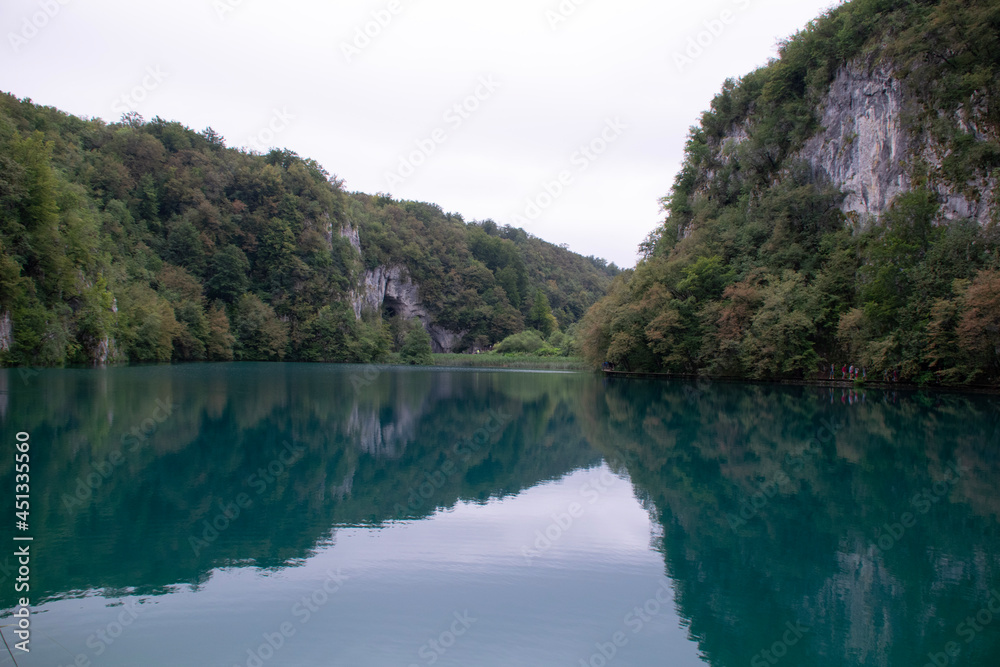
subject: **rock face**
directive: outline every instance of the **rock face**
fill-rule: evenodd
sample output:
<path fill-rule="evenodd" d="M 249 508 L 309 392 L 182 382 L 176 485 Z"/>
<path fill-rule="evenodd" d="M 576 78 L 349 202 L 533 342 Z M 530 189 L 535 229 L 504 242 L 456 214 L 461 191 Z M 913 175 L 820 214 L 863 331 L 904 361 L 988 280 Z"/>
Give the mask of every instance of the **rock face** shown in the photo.
<path fill-rule="evenodd" d="M 115 362 L 124 360 L 116 344 L 116 340 L 108 336 L 104 336 L 98 343 L 92 352 L 91 357 L 92 364 L 96 366 L 102 366 L 106 365 L 110 362 Z"/>
<path fill-rule="evenodd" d="M 383 307 L 387 307 L 393 315 L 399 315 L 407 320 L 418 319 L 428 332 L 431 338 L 433 353 L 451 353 L 457 348 L 465 332 L 453 332 L 431 321 L 429 314 L 420 300 L 418 286 L 413 283 L 405 269 L 399 266 L 379 266 L 374 269 L 365 271 L 359 282 L 358 288 L 352 292 L 351 299 L 356 318 L 360 319 L 363 312 L 368 311 L 381 312 Z"/>
<path fill-rule="evenodd" d="M 431 338 L 432 347 L 432 351 L 436 353 L 450 353 L 459 349 L 462 339 L 467 332 L 464 331 L 456 332 L 451 331 L 437 324 L 432 324 L 428 327 L 425 321 L 425 325 Z"/>
<path fill-rule="evenodd" d="M 451 353 L 458 349 L 466 331 L 454 332 L 436 323 L 422 303 L 419 294 L 419 286 L 413 282 L 405 268 L 397 265 L 381 266 L 368 270 L 361 275 L 357 286 L 349 295 L 356 319 L 360 319 L 364 311 L 381 312 L 386 307 L 392 315 L 399 315 L 406 320 L 418 319 L 431 337 L 432 351 L 436 353 Z M 363 255 L 358 228 L 348 224 L 339 230 L 340 237 L 347 238 L 360 257 Z"/>
<path fill-rule="evenodd" d="M 846 194 L 840 208 L 856 226 L 864 227 L 887 210 L 895 198 L 913 188 L 913 169 L 919 163 L 926 165 L 931 189 L 937 192 L 943 219 L 971 218 L 985 226 L 996 209 L 997 179 L 983 174 L 968 183 L 954 184 L 944 177 L 941 167 L 949 149 L 934 142 L 929 134 L 907 124 L 920 117 L 918 102 L 888 66 L 869 67 L 856 61 L 840 69 L 817 111 L 820 127 L 798 152 L 789 156 L 785 163 L 806 162 L 818 182 L 831 184 Z M 745 122 L 736 124 L 715 146 L 713 163 L 726 165 L 749 135 Z M 960 117 L 954 119 L 959 127 L 979 139 L 988 138 L 975 119 L 983 116 L 974 109 L 970 120 Z M 707 169 L 704 177 L 710 182 L 715 178 L 715 169 Z M 692 231 L 686 227 L 678 231 L 682 238 Z"/>
<path fill-rule="evenodd" d="M 409 278 L 404 269 L 398 266 L 387 267 L 379 266 L 372 270 L 366 270 L 360 279 L 358 289 L 352 293 L 352 303 L 356 317 L 360 319 L 363 311 L 379 311 L 388 299 L 391 308 L 406 319 L 426 318 L 427 314 L 419 300 L 418 288 Z"/>
<path fill-rule="evenodd" d="M 902 83 L 885 70 L 876 70 L 868 74 L 855 67 L 849 67 L 841 70 L 832 84 L 822 111 L 820 132 L 807 141 L 799 156 L 809 162 L 815 174 L 823 180 L 837 185 L 847 194 L 841 209 L 863 220 L 881 214 L 898 194 L 906 191 L 910 185 L 907 169 L 909 142 L 901 120 L 903 109 Z"/>
<path fill-rule="evenodd" d="M 13 343 L 12 317 L 10 311 L 6 311 L 0 314 L 0 352 L 5 352 L 9 351 Z"/>
<path fill-rule="evenodd" d="M 817 178 L 841 188 L 847 196 L 841 206 L 846 215 L 862 224 L 885 211 L 896 196 L 912 188 L 910 173 L 915 160 L 922 159 L 931 167 L 932 187 L 938 192 L 942 205 L 941 214 L 948 219 L 968 217 L 986 225 L 995 196 L 996 181 L 984 178 L 959 188 L 933 176 L 945 156 L 945 149 L 932 143 L 915 144 L 912 128 L 906 126 L 905 115 L 912 101 L 907 99 L 904 84 L 887 68 L 870 69 L 858 63 L 851 63 L 838 73 L 819 111 L 821 128 L 794 157 L 808 162 Z M 979 133 L 975 127 L 966 130 Z"/>
<path fill-rule="evenodd" d="M 356 250 L 359 255 L 362 253 L 361 248 L 359 232 L 357 228 L 349 225 L 341 228 L 339 234 L 342 237 L 348 239 L 352 247 Z M 332 241 L 332 236 L 330 240 Z"/>

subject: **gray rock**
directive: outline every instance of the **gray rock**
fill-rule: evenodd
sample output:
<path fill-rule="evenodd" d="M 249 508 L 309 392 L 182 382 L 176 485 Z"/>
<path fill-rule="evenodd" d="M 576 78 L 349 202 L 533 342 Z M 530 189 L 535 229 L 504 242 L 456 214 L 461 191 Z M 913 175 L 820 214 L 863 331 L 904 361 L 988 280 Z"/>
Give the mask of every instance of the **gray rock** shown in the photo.
<path fill-rule="evenodd" d="M 943 219 L 972 218 L 984 226 L 996 212 L 997 178 L 982 173 L 968 183 L 956 184 L 945 178 L 940 168 L 948 150 L 934 141 L 928 133 L 907 125 L 908 119 L 918 118 L 917 101 L 908 94 L 905 84 L 894 76 L 891 69 L 883 65 L 870 68 L 859 61 L 853 61 L 838 72 L 819 108 L 820 128 L 785 164 L 798 161 L 807 163 L 818 181 L 831 184 L 846 193 L 840 208 L 855 225 L 862 228 L 886 211 L 897 197 L 913 188 L 913 168 L 919 162 L 929 166 L 930 186 L 938 195 Z M 721 140 L 714 143 L 710 165 L 726 165 L 749 135 L 747 122 L 736 123 Z M 982 118 L 985 111 L 976 108 L 958 114 L 954 120 L 961 129 L 983 139 L 988 137 L 977 119 Z M 704 177 L 710 184 L 717 173 L 715 166 L 706 169 Z M 692 231 L 685 227 L 678 231 L 682 238 Z M 705 191 L 694 196 L 705 196 Z"/>
<path fill-rule="evenodd" d="M 838 72 L 820 109 L 821 128 L 792 159 L 799 158 L 809 163 L 817 177 L 838 187 L 847 194 L 841 209 L 851 218 L 863 224 L 885 212 L 896 197 L 912 188 L 911 170 L 917 160 L 923 160 L 931 168 L 931 186 L 938 194 L 942 205 L 941 214 L 945 219 L 972 218 L 985 226 L 994 206 L 996 180 L 984 175 L 967 184 L 949 184 L 939 171 L 947 150 L 933 141 L 928 133 L 914 133 L 905 121 L 918 115 L 906 113 L 914 110 L 915 101 L 908 98 L 905 85 L 886 67 L 869 68 L 857 62 L 852 62 Z M 985 139 L 974 120 L 970 122 L 957 118 L 959 125 Z"/>
<path fill-rule="evenodd" d="M 13 331 L 11 313 L 5 310 L 0 316 L 0 351 L 5 352 L 9 351 L 13 343 Z"/>
<path fill-rule="evenodd" d="M 361 318 L 363 312 L 379 312 L 387 305 L 392 311 L 407 320 L 419 319 L 431 338 L 433 353 L 449 353 L 456 350 L 466 332 L 453 332 L 432 321 L 430 316 L 420 299 L 418 285 L 413 282 L 404 268 L 399 266 L 379 266 L 374 269 L 365 271 L 360 280 L 358 286 L 351 294 L 351 302 L 357 319 Z"/>

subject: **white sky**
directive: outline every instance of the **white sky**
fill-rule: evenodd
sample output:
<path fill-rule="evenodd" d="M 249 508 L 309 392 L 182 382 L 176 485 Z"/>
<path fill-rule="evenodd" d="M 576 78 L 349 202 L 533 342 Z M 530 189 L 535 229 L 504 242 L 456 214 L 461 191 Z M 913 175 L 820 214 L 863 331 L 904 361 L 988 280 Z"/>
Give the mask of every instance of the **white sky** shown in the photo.
<path fill-rule="evenodd" d="M 315 160 L 345 181 L 347 189 L 431 202 L 470 220 L 492 218 L 587 255 L 598 255 L 625 267 L 634 265 L 637 245 L 662 220 L 659 199 L 667 194 L 681 160 L 688 127 L 695 123 L 726 77 L 743 75 L 776 54 L 775 45 L 834 4 L 836 0 L 707 0 L 700 2 L 621 0 L 364 0 L 325 3 L 318 0 L 180 0 L 144 2 L 117 0 L 5 0 L 0 6 L 0 90 L 78 115 L 116 121 L 125 109 L 180 122 L 198 131 L 210 125 L 234 147 L 286 147 Z M 425 147 L 412 174 L 389 179 L 418 149 L 417 141 Z M 676 59 L 699 36 L 706 47 L 681 67 Z M 366 43 L 355 38 L 367 23 L 375 35 Z M 579 150 L 593 141 L 597 144 L 589 157 Z M 468 112 L 452 110 L 467 99 Z M 479 81 L 495 81 L 492 92 Z M 542 206 L 528 209 L 531 198 Z"/>

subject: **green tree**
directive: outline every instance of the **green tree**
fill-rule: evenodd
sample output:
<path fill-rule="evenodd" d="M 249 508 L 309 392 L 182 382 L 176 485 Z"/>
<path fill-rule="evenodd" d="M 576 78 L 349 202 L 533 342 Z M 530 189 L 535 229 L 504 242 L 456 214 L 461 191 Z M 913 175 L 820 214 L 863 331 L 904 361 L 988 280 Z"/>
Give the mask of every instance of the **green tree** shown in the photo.
<path fill-rule="evenodd" d="M 433 362 L 430 336 L 419 320 L 412 320 L 410 324 L 409 330 L 406 334 L 403 345 L 400 351 L 400 356 L 405 363 L 412 365 L 431 365 Z"/>
<path fill-rule="evenodd" d="M 217 303 L 207 312 L 208 333 L 206 344 L 206 354 L 208 359 L 214 361 L 231 361 L 234 357 L 234 350 L 235 338 L 230 331 L 230 324 L 224 307 L 221 303 Z"/>
<path fill-rule="evenodd" d="M 234 303 L 245 293 L 249 286 L 249 277 L 250 265 L 248 259 L 241 249 L 234 245 L 227 245 L 217 252 L 212 259 L 208 279 L 205 285 L 208 297 L 212 299 L 220 299 L 227 303 Z"/>
<path fill-rule="evenodd" d="M 803 277 L 798 273 L 786 271 L 783 277 L 769 276 L 767 284 L 760 292 L 762 304 L 754 316 L 742 346 L 744 365 L 751 377 L 760 378 L 780 377 L 785 375 L 808 376 L 818 369 L 819 355 L 815 352 L 812 337 L 815 331 L 816 312 L 812 290 L 808 288 Z"/>
<path fill-rule="evenodd" d="M 245 294 L 236 305 L 233 321 L 236 339 L 234 351 L 236 360 L 251 361 L 270 361 L 283 359 L 286 355 L 288 342 L 288 326 L 279 320 L 272 307 L 253 294 Z"/>
<path fill-rule="evenodd" d="M 116 337 L 124 347 L 129 360 L 143 362 L 167 362 L 171 360 L 174 351 L 173 344 L 174 338 L 179 332 L 179 326 L 170 303 L 146 285 L 139 284 L 130 286 L 121 292 L 119 303 L 119 324 Z"/>
<path fill-rule="evenodd" d="M 377 354 L 363 350 L 367 345 L 361 341 L 365 333 L 364 328 L 355 318 L 350 308 L 339 303 L 332 306 L 328 305 L 321 308 L 306 324 L 304 337 L 299 355 L 305 360 L 311 361 L 352 363 L 357 362 L 367 363 L 374 360 Z"/>
<path fill-rule="evenodd" d="M 547 297 L 544 292 L 538 290 L 535 295 L 534 302 L 525 323 L 530 327 L 536 329 L 546 337 L 552 334 L 558 327 L 558 323 L 552 314 L 550 305 Z"/>
<path fill-rule="evenodd" d="M 537 331 L 528 330 L 509 336 L 494 347 L 495 352 L 503 354 L 533 354 L 537 352 L 545 346 L 545 340 L 541 337 Z"/>

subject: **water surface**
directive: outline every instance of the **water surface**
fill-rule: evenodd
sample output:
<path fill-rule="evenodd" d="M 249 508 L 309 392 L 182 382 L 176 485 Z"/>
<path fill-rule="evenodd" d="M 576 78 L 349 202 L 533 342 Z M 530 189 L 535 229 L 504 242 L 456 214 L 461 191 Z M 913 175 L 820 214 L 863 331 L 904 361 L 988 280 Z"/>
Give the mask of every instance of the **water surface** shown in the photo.
<path fill-rule="evenodd" d="M 315 365 L 215 364 L 94 370 L 0 371 L 0 425 L 7 453 L 0 462 L 1 488 L 13 489 L 13 434 L 28 431 L 32 442 L 32 653 L 16 653 L 19 665 L 258 665 L 686 665 L 1000 665 L 1000 610 L 1000 548 L 997 447 L 1000 434 L 997 397 L 872 391 L 862 394 L 808 387 L 607 380 L 587 374 L 405 369 Z M 15 602 L 10 562 L 0 557 L 0 606 L 8 616 Z M 13 516 L 13 493 L 2 498 Z"/>

